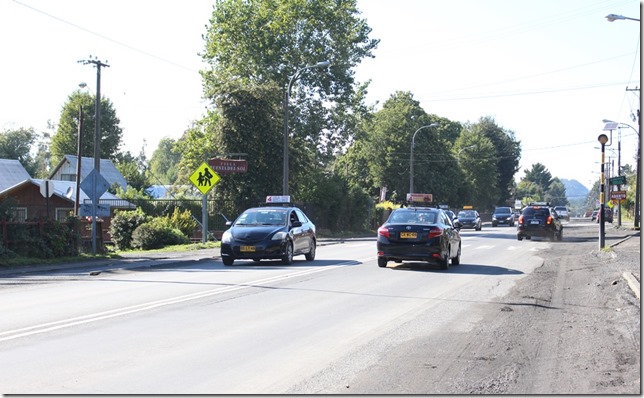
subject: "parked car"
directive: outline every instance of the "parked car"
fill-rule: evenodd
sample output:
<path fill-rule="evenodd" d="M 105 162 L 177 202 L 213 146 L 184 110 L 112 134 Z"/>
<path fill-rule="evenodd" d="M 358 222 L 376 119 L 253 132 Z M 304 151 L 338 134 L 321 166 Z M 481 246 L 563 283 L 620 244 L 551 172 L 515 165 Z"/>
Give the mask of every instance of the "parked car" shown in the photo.
<path fill-rule="evenodd" d="M 451 260 L 452 265 L 460 265 L 461 247 L 461 238 L 459 232 L 459 228 L 454 226 L 445 211 L 436 208 L 418 207 L 403 207 L 392 211 L 388 219 L 377 231 L 377 245 L 378 267 L 387 267 L 388 261 L 394 261 L 399 263 L 405 261 L 421 261 L 439 265 L 443 269 L 448 269 Z"/>
<path fill-rule="evenodd" d="M 565 206 L 555 206 L 554 208 L 557 213 L 559 216 L 567 221 L 570 221 L 570 214 L 567 207 Z"/>
<path fill-rule="evenodd" d="M 474 229 L 479 232 L 482 228 L 482 222 L 479 215 L 478 211 L 472 209 L 460 210 L 455 221 L 455 225 L 456 225 L 463 229 Z"/>
<path fill-rule="evenodd" d="M 313 261 L 316 253 L 316 227 L 302 210 L 290 203 L 290 197 L 269 197 L 267 199 L 267 206 L 247 209 L 233 222 L 225 222 L 230 228 L 223 233 L 221 241 L 221 255 L 223 264 L 230 267 L 236 259 L 250 259 L 257 261 L 264 259 L 280 259 L 283 264 L 287 265 L 292 263 L 294 255 L 304 255 L 307 261 Z M 273 198 L 281 198 L 284 202 L 275 202 Z"/>
<path fill-rule="evenodd" d="M 506 224 L 511 227 L 515 225 L 515 217 L 512 208 L 508 207 L 496 207 L 494 212 L 492 216 L 492 226 L 495 227 L 501 224 Z"/>
<path fill-rule="evenodd" d="M 548 237 L 552 240 L 556 240 L 561 241 L 563 237 L 563 226 L 560 218 L 554 210 L 547 202 L 531 203 L 523 209 L 522 213 L 518 220 L 517 233 L 517 238 L 520 242 L 524 238 L 530 240 L 533 236 L 544 237 Z"/>

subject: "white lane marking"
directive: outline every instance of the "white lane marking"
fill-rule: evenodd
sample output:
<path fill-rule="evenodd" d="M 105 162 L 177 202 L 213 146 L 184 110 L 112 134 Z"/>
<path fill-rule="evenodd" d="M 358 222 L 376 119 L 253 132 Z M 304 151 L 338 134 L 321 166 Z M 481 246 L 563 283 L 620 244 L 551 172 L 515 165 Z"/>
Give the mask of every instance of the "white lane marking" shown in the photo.
<path fill-rule="evenodd" d="M 220 294 L 253 287 L 262 286 L 274 282 L 294 277 L 312 274 L 320 272 L 327 271 L 355 264 L 355 261 L 345 261 L 332 266 L 309 269 L 291 273 L 243 283 L 228 287 L 212 289 L 207 291 L 188 294 L 167 299 L 158 300 L 126 307 L 101 312 L 27 327 L 1 332 L 0 333 L 0 342 L 19 338 L 74 326 L 126 315 L 165 306 L 199 299 Z M 361 263 L 369 260 L 354 260 Z"/>

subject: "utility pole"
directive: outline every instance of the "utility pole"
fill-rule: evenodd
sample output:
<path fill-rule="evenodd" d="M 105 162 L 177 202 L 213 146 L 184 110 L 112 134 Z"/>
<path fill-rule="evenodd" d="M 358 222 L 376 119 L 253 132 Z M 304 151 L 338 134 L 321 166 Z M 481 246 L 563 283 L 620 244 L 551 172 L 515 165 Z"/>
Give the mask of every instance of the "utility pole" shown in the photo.
<path fill-rule="evenodd" d="M 96 241 L 97 237 L 97 206 L 100 199 L 96 197 L 98 176 L 100 173 L 100 162 L 101 158 L 100 151 L 100 93 L 101 71 L 101 67 L 110 67 L 107 64 L 102 62 L 96 57 L 93 60 L 91 56 L 89 60 L 79 60 L 78 63 L 82 63 L 83 65 L 92 64 L 96 67 L 97 71 L 96 96 L 95 107 L 95 125 L 94 148 L 94 166 L 95 172 L 93 184 L 92 217 L 92 247 L 94 256 L 97 252 L 97 245 Z M 78 159 L 79 163 L 82 159 Z"/>
<path fill-rule="evenodd" d="M 634 227 L 639 229 L 640 225 L 640 201 L 641 199 L 640 194 L 641 186 L 640 182 L 641 176 L 640 172 L 641 154 L 641 147 L 640 132 L 641 130 L 640 109 L 637 109 L 637 119 L 638 127 L 637 131 L 638 135 L 637 156 L 636 161 L 636 187 L 635 198 L 634 221 Z M 635 91 L 640 92 L 640 88 L 637 87 L 633 89 L 629 89 L 627 86 L 626 91 Z"/>

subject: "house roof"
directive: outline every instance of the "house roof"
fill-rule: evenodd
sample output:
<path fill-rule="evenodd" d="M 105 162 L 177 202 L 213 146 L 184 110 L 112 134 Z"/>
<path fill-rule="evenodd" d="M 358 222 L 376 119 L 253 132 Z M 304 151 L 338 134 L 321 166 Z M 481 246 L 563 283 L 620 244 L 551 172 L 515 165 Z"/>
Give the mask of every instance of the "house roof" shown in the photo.
<path fill-rule="evenodd" d="M 123 176 L 118 170 L 111 159 L 100 159 L 100 173 L 111 186 L 115 183 L 122 187 L 125 191 L 127 187 L 127 182 Z M 50 174 L 49 178 L 52 178 L 63 165 L 67 162 L 73 170 L 76 170 L 78 157 L 74 155 L 65 155 L 61 161 L 53 170 Z M 94 158 L 88 157 L 81 157 L 81 176 L 80 181 L 82 182 L 94 168 Z"/>
<path fill-rule="evenodd" d="M 0 192 L 23 181 L 32 178 L 22 165 L 19 160 L 5 159 L 0 159 Z"/>
<path fill-rule="evenodd" d="M 76 200 L 76 181 L 49 180 L 54 183 L 54 190 L 53 195 L 69 201 L 74 204 Z M 106 192 L 100 197 L 99 202 L 103 202 L 112 204 L 116 207 L 123 208 L 133 208 L 137 207 L 125 200 L 119 198 L 110 192 Z M 40 179 L 31 179 L 29 178 L 18 183 L 10 187 L 0 191 L 0 196 L 8 195 L 17 190 L 29 184 L 32 184 L 39 187 L 44 180 Z M 81 204 L 90 199 L 89 196 L 81 190 L 78 191 Z"/>

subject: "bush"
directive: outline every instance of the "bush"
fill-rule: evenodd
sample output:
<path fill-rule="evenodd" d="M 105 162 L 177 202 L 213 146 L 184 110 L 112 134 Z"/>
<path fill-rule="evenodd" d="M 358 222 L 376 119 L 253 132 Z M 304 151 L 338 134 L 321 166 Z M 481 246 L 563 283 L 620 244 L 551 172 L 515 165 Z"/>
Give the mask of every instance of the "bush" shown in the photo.
<path fill-rule="evenodd" d="M 167 218 L 163 217 L 164 218 L 156 218 L 151 221 L 142 224 L 137 227 L 132 234 L 131 247 L 147 250 L 161 248 L 167 245 L 184 244 L 189 243 L 189 239 L 178 229 L 168 225 Z"/>
<path fill-rule="evenodd" d="M 112 219 L 109 231 L 115 246 L 120 250 L 124 250 L 132 248 L 133 232 L 141 225 L 149 221 L 150 217 L 143 213 L 141 207 L 134 211 L 117 211 Z"/>
<path fill-rule="evenodd" d="M 178 228 L 187 238 L 191 237 L 198 224 L 197 223 L 192 216 L 191 212 L 188 210 L 182 211 L 176 206 L 172 215 L 167 217 L 168 222 L 170 227 Z"/>

